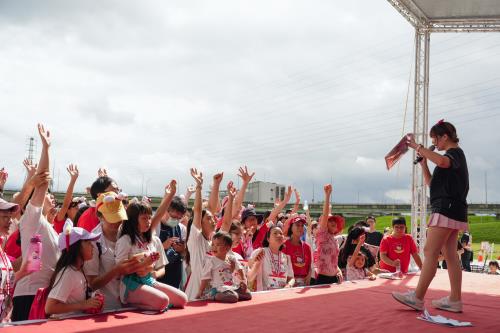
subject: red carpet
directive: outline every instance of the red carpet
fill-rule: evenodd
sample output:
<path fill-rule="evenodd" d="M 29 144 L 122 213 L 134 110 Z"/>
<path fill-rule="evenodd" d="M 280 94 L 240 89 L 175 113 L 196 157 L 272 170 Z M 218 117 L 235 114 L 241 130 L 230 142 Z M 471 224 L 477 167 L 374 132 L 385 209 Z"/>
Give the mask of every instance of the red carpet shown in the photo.
<path fill-rule="evenodd" d="M 254 294 L 254 300 L 229 305 L 203 302 L 192 302 L 185 309 L 179 310 L 173 309 L 164 314 L 154 315 L 147 315 L 136 312 L 125 312 L 47 322 L 27 325 L 2 328 L 1 332 L 36 333 L 49 332 L 53 333 L 74 332 L 118 333 L 135 332 L 204 332 L 227 331 L 260 333 L 265 332 L 364 332 L 440 332 L 450 331 L 450 328 L 417 320 L 417 312 L 403 306 L 393 300 L 390 294 L 393 290 L 403 290 L 416 285 L 419 277 L 408 277 L 400 281 L 380 279 L 325 287 L 296 289 Z M 500 332 L 500 276 L 491 276 L 473 273 L 463 273 L 463 291 L 464 313 L 456 314 L 428 308 L 431 313 L 473 323 L 474 327 L 455 329 L 461 332 Z M 449 286 L 447 271 L 439 270 L 427 295 L 427 304 L 430 299 L 445 296 Z"/>

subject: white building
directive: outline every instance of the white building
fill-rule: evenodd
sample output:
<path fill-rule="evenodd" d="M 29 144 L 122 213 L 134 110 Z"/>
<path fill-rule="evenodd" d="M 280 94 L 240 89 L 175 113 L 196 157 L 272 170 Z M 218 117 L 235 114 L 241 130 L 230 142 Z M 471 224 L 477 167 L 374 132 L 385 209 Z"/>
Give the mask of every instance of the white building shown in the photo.
<path fill-rule="evenodd" d="M 274 203 L 276 199 L 283 200 L 285 195 L 286 187 L 283 185 L 275 183 L 259 181 L 256 181 L 249 184 L 245 196 L 244 201 L 254 203 Z"/>

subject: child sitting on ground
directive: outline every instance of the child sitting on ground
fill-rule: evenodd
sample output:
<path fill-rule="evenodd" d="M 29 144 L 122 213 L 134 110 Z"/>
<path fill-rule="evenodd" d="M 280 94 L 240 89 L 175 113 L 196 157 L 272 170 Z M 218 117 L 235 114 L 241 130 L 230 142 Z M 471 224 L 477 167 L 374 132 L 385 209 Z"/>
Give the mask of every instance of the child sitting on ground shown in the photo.
<path fill-rule="evenodd" d="M 247 290 L 246 286 L 240 281 L 245 281 L 243 268 L 234 255 L 228 255 L 233 243 L 231 236 L 224 232 L 217 232 L 212 239 L 212 256 L 206 258 L 201 275 L 201 282 L 197 298 L 204 298 L 226 303 L 234 303 L 238 301 L 251 299 L 251 295 Z M 239 282 L 237 285 L 234 283 L 233 274 L 236 270 L 239 276 Z M 207 293 L 205 290 L 209 284 L 210 288 Z"/>

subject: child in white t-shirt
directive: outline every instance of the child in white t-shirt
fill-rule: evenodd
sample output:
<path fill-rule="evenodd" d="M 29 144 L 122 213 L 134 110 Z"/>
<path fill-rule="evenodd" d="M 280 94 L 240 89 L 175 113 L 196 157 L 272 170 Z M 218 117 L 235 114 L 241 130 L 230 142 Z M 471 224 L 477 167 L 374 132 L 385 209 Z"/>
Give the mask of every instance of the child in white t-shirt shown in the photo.
<path fill-rule="evenodd" d="M 165 274 L 165 266 L 167 262 L 163 246 L 159 238 L 152 234 L 151 223 L 152 209 L 147 203 L 141 202 L 136 202 L 128 204 L 127 211 L 128 220 L 123 221 L 119 238 L 116 243 L 116 263 L 135 257 L 144 262 L 150 264 L 145 266 L 143 270 L 126 276 L 122 280 L 120 286 L 120 297 L 121 301 L 143 309 L 158 311 L 162 311 L 166 310 L 169 304 L 174 307 L 184 307 L 187 302 L 187 297 L 183 292 L 175 288 L 159 282 L 155 279 Z"/>
<path fill-rule="evenodd" d="M 91 297 L 91 291 L 88 285 L 87 280 L 82 268 L 85 261 L 92 259 L 93 249 L 91 242 L 97 240 L 101 234 L 91 233 L 82 228 L 76 227 L 72 228 L 72 222 L 68 220 L 65 224 L 63 232 L 59 235 L 58 246 L 61 251 L 61 255 L 57 263 L 49 285 L 50 291 L 45 306 L 45 314 L 58 317 L 76 314 L 83 311 L 95 313 L 101 311 L 104 299 L 98 295 Z"/>
<path fill-rule="evenodd" d="M 231 249 L 232 243 L 232 239 L 230 235 L 224 232 L 217 232 L 212 239 L 212 256 L 208 257 L 205 261 L 201 276 L 201 282 L 197 298 L 203 298 L 210 299 L 225 303 L 234 303 L 238 301 L 251 299 L 251 295 L 246 289 L 239 284 L 245 280 L 244 275 L 243 268 L 234 255 L 227 254 Z M 235 272 L 239 277 L 237 285 L 235 282 L 233 276 Z M 210 285 L 210 289 L 206 291 L 207 285 Z"/>

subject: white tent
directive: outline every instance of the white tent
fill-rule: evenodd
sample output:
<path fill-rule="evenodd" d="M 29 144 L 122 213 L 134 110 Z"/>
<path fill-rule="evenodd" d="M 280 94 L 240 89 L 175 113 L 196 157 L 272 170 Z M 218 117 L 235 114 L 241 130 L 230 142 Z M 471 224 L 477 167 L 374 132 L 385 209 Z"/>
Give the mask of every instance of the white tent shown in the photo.
<path fill-rule="evenodd" d="M 429 50 L 431 33 L 442 32 L 500 32 L 500 0 L 386 0 L 404 17 L 415 27 L 415 70 L 414 93 L 414 118 L 413 129 L 417 142 L 427 147 L 428 127 Z M 422 172 L 420 166 L 414 165 L 412 175 L 412 234 L 417 243 L 421 256 L 423 256 L 423 249 L 426 238 L 426 217 L 427 199 Z"/>

